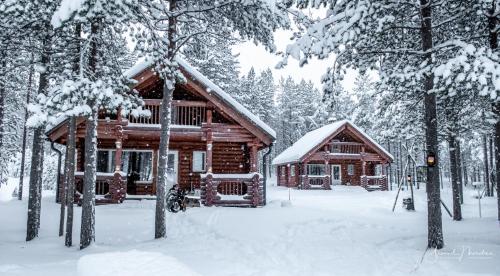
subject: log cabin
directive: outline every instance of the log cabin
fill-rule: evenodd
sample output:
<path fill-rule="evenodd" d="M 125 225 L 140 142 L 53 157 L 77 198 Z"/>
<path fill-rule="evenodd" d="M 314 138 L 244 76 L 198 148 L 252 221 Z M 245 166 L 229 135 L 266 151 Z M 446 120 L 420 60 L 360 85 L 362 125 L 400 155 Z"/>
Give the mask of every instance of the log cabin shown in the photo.
<path fill-rule="evenodd" d="M 177 84 L 173 93 L 171 124 L 168 157 L 169 180 L 185 190 L 196 191 L 201 203 L 208 206 L 263 206 L 263 176 L 258 173 L 258 152 L 270 146 L 277 136 L 272 129 L 207 78 L 180 58 L 176 59 L 187 81 Z M 144 61 L 137 64 L 124 73 L 128 77 L 136 80 L 134 88 L 145 101 L 144 108 L 150 111 L 151 115 L 146 117 L 121 116 L 119 112 L 100 114 L 97 129 L 98 146 L 97 161 L 96 199 L 97 203 L 119 203 L 126 199 L 150 197 L 154 198 L 157 182 L 160 133 L 160 109 L 164 81 L 153 71 L 151 62 Z M 84 163 L 85 118 L 77 118 L 77 161 L 75 176 L 77 199 L 82 191 Z M 68 129 L 67 119 L 50 128 L 46 134 L 50 141 L 64 145 L 67 139 Z"/>
<path fill-rule="evenodd" d="M 386 173 L 387 167 L 393 160 L 393 156 L 351 122 L 347 120 L 341 120 L 309 132 L 275 158 L 272 163 L 277 168 L 277 182 L 278 186 L 294 187 L 305 189 L 317 188 L 322 189 L 331 189 L 331 185 L 344 185 L 361 186 L 368 190 L 387 190 L 388 186 Z"/>

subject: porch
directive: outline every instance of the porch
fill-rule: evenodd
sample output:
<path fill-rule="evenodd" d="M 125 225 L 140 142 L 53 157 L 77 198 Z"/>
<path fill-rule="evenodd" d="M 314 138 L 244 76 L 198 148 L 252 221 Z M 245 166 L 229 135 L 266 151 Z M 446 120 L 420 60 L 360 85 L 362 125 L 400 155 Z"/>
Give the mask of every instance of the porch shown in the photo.
<path fill-rule="evenodd" d="M 200 204 L 207 206 L 224 206 L 255 207 L 263 205 L 263 177 L 259 173 L 237 174 L 216 174 L 208 173 L 200 175 L 201 181 L 201 185 L 200 189 L 194 189 L 190 191 L 190 198 L 196 198 Z M 156 199 L 156 195 L 152 191 L 157 189 L 152 182 L 146 182 L 141 184 L 145 190 L 150 190 L 150 193 L 130 194 L 127 193 L 127 175 L 122 172 L 114 173 L 97 173 L 96 178 L 95 192 L 96 196 L 96 204 L 120 203 L 128 199 Z M 75 202 L 79 203 L 82 195 L 83 185 L 83 172 L 75 172 L 75 179 L 76 191 L 75 198 Z"/>

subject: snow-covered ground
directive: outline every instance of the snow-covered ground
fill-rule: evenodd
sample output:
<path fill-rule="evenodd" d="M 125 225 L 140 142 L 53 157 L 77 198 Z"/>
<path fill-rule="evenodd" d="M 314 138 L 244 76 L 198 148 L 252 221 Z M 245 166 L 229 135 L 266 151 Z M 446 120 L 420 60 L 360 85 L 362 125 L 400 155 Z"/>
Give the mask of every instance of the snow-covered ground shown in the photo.
<path fill-rule="evenodd" d="M 214 207 L 190 208 L 185 213 L 167 214 L 168 238 L 163 240 L 153 240 L 154 212 L 154 201 L 128 201 L 123 204 L 96 207 L 96 244 L 82 252 L 76 247 L 64 248 L 64 239 L 57 236 L 59 207 L 52 196 L 45 196 L 43 201 L 40 237 L 32 242 L 25 242 L 27 201 L 0 199 L 0 275 L 121 275 L 357 275 L 500 275 L 500 228 L 496 218 L 496 198 L 482 200 L 482 218 L 478 217 L 477 199 L 473 199 L 474 191 L 467 191 L 463 208 L 464 220 L 456 223 L 443 211 L 443 225 L 446 248 L 436 252 L 431 250 L 425 253 L 427 233 L 425 194 L 422 190 L 416 191 L 416 212 L 408 212 L 402 209 L 400 200 L 394 214 L 391 210 L 396 192 L 369 192 L 353 187 L 336 187 L 331 191 L 291 191 L 292 204 L 282 208 L 281 202 L 288 199 L 288 189 L 279 187 L 269 187 L 268 204 L 265 208 L 240 208 Z M 80 215 L 81 209 L 77 206 L 75 224 L 75 244 L 78 244 Z M 442 197 L 451 208 L 451 193 L 445 188 Z"/>

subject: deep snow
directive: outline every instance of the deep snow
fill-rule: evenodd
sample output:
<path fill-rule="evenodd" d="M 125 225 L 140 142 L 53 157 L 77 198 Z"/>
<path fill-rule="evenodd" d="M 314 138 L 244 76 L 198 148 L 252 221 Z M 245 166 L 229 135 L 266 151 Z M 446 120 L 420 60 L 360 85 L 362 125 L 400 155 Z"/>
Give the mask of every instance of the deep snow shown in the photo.
<path fill-rule="evenodd" d="M 421 190 L 416 192 L 416 212 L 408 212 L 402 209 L 399 200 L 395 214 L 391 212 L 395 192 L 368 192 L 356 187 L 336 187 L 331 191 L 305 191 L 291 190 L 291 207 L 281 202 L 288 199 L 288 189 L 280 187 L 269 187 L 267 207 L 261 208 L 240 208 L 214 207 L 190 208 L 185 213 L 167 214 L 167 239 L 154 241 L 153 236 L 155 201 L 127 201 L 120 205 L 96 206 L 96 244 L 82 252 L 75 247 L 65 249 L 63 238 L 57 237 L 59 206 L 53 202 L 55 197 L 44 195 L 41 227 L 39 239 L 25 243 L 26 215 L 27 202 L 15 200 L 0 202 L 0 275 L 191 275 L 430 275 L 498 275 L 500 271 L 500 231 L 496 216 L 496 198 L 483 199 L 482 218 L 478 218 L 477 199 L 472 198 L 475 192 L 467 190 L 463 213 L 465 221 L 455 222 L 443 211 L 445 248 L 438 252 L 429 250 L 422 259 L 426 246 L 426 224 L 425 193 Z M 75 244 L 78 244 L 81 207 L 75 209 Z M 451 193 L 445 188 L 442 197 L 450 207 Z"/>

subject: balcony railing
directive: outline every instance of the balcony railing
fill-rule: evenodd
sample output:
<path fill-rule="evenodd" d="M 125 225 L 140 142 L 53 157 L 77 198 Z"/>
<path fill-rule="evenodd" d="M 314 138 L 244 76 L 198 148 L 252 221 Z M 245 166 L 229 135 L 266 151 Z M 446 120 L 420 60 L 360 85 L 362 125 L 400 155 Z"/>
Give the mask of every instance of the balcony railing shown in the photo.
<path fill-rule="evenodd" d="M 362 152 L 362 148 L 363 144 L 354 142 L 334 142 L 330 144 L 330 153 L 351 154 L 359 154 Z"/>
<path fill-rule="evenodd" d="M 171 124 L 175 125 L 192 126 L 201 126 L 206 120 L 206 102 L 188 101 L 178 101 L 174 100 L 172 103 Z M 161 120 L 161 100 L 155 99 L 144 99 L 145 104 L 143 108 L 150 111 L 151 115 L 149 117 L 143 116 L 135 117 L 129 114 L 128 119 L 129 123 L 136 124 L 160 124 Z"/>
<path fill-rule="evenodd" d="M 330 177 L 327 175 L 302 175 L 301 178 L 301 189 L 319 188 L 330 189 Z"/>

